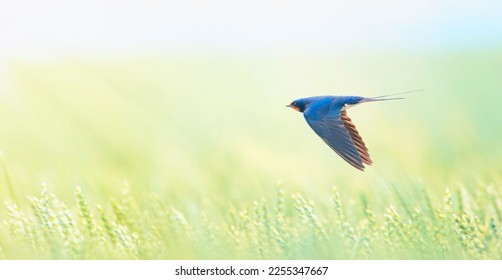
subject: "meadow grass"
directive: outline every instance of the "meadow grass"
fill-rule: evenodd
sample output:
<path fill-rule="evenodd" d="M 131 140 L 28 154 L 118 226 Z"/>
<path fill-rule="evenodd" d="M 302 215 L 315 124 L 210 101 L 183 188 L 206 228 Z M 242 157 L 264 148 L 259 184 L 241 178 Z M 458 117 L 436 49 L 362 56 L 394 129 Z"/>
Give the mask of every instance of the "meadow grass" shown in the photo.
<path fill-rule="evenodd" d="M 498 78 L 502 65 L 502 53 L 496 50 L 407 54 L 337 54 L 318 56 L 280 55 L 160 57 L 113 60 L 90 60 L 74 59 L 42 62 L 16 61 L 9 64 L 9 78 L 0 83 L 0 133 L 1 167 L 0 194 L 4 202 L 0 210 L 0 258 L 5 259 L 500 259 L 502 255 L 502 200 L 501 155 L 502 116 L 500 112 L 502 80 Z M 425 87 L 425 92 L 408 95 L 406 100 L 363 105 L 348 112 L 368 146 L 375 164 L 364 172 L 353 169 L 329 149 L 309 128 L 301 115 L 283 107 L 297 97 L 331 93 L 373 96 Z"/>

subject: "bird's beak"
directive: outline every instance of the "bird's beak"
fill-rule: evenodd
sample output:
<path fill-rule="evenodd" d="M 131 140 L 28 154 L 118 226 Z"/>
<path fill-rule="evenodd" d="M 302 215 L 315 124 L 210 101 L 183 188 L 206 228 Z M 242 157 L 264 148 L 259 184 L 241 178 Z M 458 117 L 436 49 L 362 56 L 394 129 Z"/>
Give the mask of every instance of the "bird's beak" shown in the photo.
<path fill-rule="evenodd" d="M 290 104 L 286 105 L 286 107 L 290 107 L 290 108 L 294 109 L 294 110 L 299 112 L 300 111 L 298 107 L 297 107 L 293 105 Z"/>

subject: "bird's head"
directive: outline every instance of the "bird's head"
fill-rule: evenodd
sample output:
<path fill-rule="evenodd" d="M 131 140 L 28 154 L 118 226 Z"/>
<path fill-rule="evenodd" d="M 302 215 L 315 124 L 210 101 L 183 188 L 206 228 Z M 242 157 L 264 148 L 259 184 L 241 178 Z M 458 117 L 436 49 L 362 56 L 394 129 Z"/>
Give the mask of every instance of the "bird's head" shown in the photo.
<path fill-rule="evenodd" d="M 289 107 L 299 112 L 303 113 L 307 108 L 310 103 L 310 99 L 309 101 L 308 98 L 301 98 L 303 99 L 298 99 L 294 101 L 287 105 L 285 106 L 288 107 Z"/>

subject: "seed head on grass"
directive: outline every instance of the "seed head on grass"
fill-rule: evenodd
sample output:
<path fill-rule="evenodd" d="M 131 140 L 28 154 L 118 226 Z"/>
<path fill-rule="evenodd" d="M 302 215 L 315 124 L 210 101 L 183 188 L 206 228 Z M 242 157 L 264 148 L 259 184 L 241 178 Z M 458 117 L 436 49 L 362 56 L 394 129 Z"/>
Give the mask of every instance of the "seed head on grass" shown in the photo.
<path fill-rule="evenodd" d="M 109 242 L 106 241 L 108 240 L 104 240 L 105 245 L 110 243 L 114 245 L 117 243 L 117 239 L 113 227 L 114 227 L 112 223 L 106 215 L 102 206 L 97 204 L 96 209 L 99 215 L 101 222 L 104 227 L 104 231 L 109 240 Z"/>
<path fill-rule="evenodd" d="M 87 230 L 87 234 L 88 234 L 92 237 L 96 237 L 97 231 L 96 223 L 90 210 L 88 204 L 83 195 L 82 190 L 80 187 L 76 187 L 75 192 L 76 197 L 79 208 L 79 216 L 82 220 L 84 225 Z"/>
<path fill-rule="evenodd" d="M 78 258 L 80 255 L 80 251 L 82 250 L 81 245 L 83 238 L 79 229 L 75 221 L 74 221 L 71 213 L 65 204 L 53 195 L 51 195 L 51 200 L 54 211 L 56 215 L 56 227 L 61 237 L 64 241 L 64 246 L 68 252 L 68 254 L 74 258 Z"/>
<path fill-rule="evenodd" d="M 173 208 L 171 211 L 171 218 L 174 224 L 178 226 L 181 230 L 189 242 L 193 243 L 195 240 L 195 236 L 193 228 L 190 225 L 184 216 L 181 212 Z"/>
<path fill-rule="evenodd" d="M 134 234 L 129 232 L 129 229 L 125 226 L 118 224 L 117 224 L 113 226 L 114 234 L 117 238 L 119 247 L 122 251 L 126 253 L 131 257 L 136 259 L 139 257 L 138 246 L 138 237 Z"/>
<path fill-rule="evenodd" d="M 286 244 L 289 238 L 289 234 L 286 229 L 287 226 L 285 216 L 286 216 L 285 211 L 284 190 L 282 184 L 278 183 L 276 190 L 276 196 L 275 219 L 275 226 L 272 230 L 272 235 L 274 239 L 282 250 L 286 250 L 287 245 Z"/>
<path fill-rule="evenodd" d="M 333 187 L 332 194 L 335 212 L 336 213 L 335 218 L 336 216 L 335 222 L 341 234 L 349 248 L 353 251 L 357 243 L 357 239 L 354 228 L 350 224 L 346 219 L 343 211 L 342 204 L 339 193 L 336 187 Z"/>
<path fill-rule="evenodd" d="M 343 211 L 339 193 L 336 187 L 333 187 L 332 191 L 333 195 L 333 201 L 338 224 L 341 224 L 345 222 L 345 217 Z"/>
<path fill-rule="evenodd" d="M 25 215 L 23 211 L 21 211 L 16 203 L 6 202 L 6 206 L 7 212 L 9 219 L 4 222 L 7 226 L 10 232 L 14 238 L 21 240 L 26 246 L 29 249 L 27 250 L 36 251 L 40 248 L 38 244 L 40 241 L 36 234 L 33 233 L 37 231 L 35 231 L 34 226 L 34 221 L 30 221 Z"/>
<path fill-rule="evenodd" d="M 114 213 L 116 217 L 116 221 L 120 224 L 127 227 L 131 230 L 135 232 L 137 231 L 136 226 L 135 228 L 134 224 L 129 218 L 124 209 L 124 206 L 116 200 L 112 198 L 111 204 L 113 212 Z"/>
<path fill-rule="evenodd" d="M 314 205 L 310 203 L 307 203 L 305 199 L 299 194 L 293 194 L 292 197 L 295 203 L 295 207 L 298 211 L 301 219 L 308 224 L 314 229 L 314 233 L 324 239 L 326 239 L 327 235 L 325 230 L 322 224 L 319 219 L 318 215 L 316 214 L 314 209 Z"/>
<path fill-rule="evenodd" d="M 50 207 L 49 202 L 50 198 L 47 189 L 44 184 L 40 193 L 40 197 L 28 197 L 32 209 L 35 215 L 37 223 L 37 227 L 43 237 L 45 242 L 39 244 L 41 245 L 44 244 L 49 247 L 46 251 L 49 252 L 50 256 L 54 258 L 60 258 L 62 254 L 62 250 L 60 250 L 60 244 L 57 240 L 61 237 L 59 236 L 56 228 L 57 220 L 56 215 Z"/>

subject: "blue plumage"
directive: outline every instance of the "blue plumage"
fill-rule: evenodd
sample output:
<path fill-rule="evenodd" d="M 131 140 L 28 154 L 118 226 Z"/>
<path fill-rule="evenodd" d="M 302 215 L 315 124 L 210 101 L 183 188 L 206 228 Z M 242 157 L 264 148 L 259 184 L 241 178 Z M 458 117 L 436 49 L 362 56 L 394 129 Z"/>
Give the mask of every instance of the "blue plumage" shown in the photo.
<path fill-rule="evenodd" d="M 296 110 L 302 112 L 308 124 L 314 131 L 329 147 L 350 164 L 361 171 L 365 169 L 364 164 L 371 165 L 372 163 L 368 150 L 365 144 L 351 120 L 346 113 L 346 109 L 351 106 L 366 102 L 380 101 L 392 99 L 401 99 L 399 98 L 384 98 L 385 96 L 373 98 L 366 98 L 358 96 L 317 96 L 305 98 L 297 99 L 287 106 Z"/>

